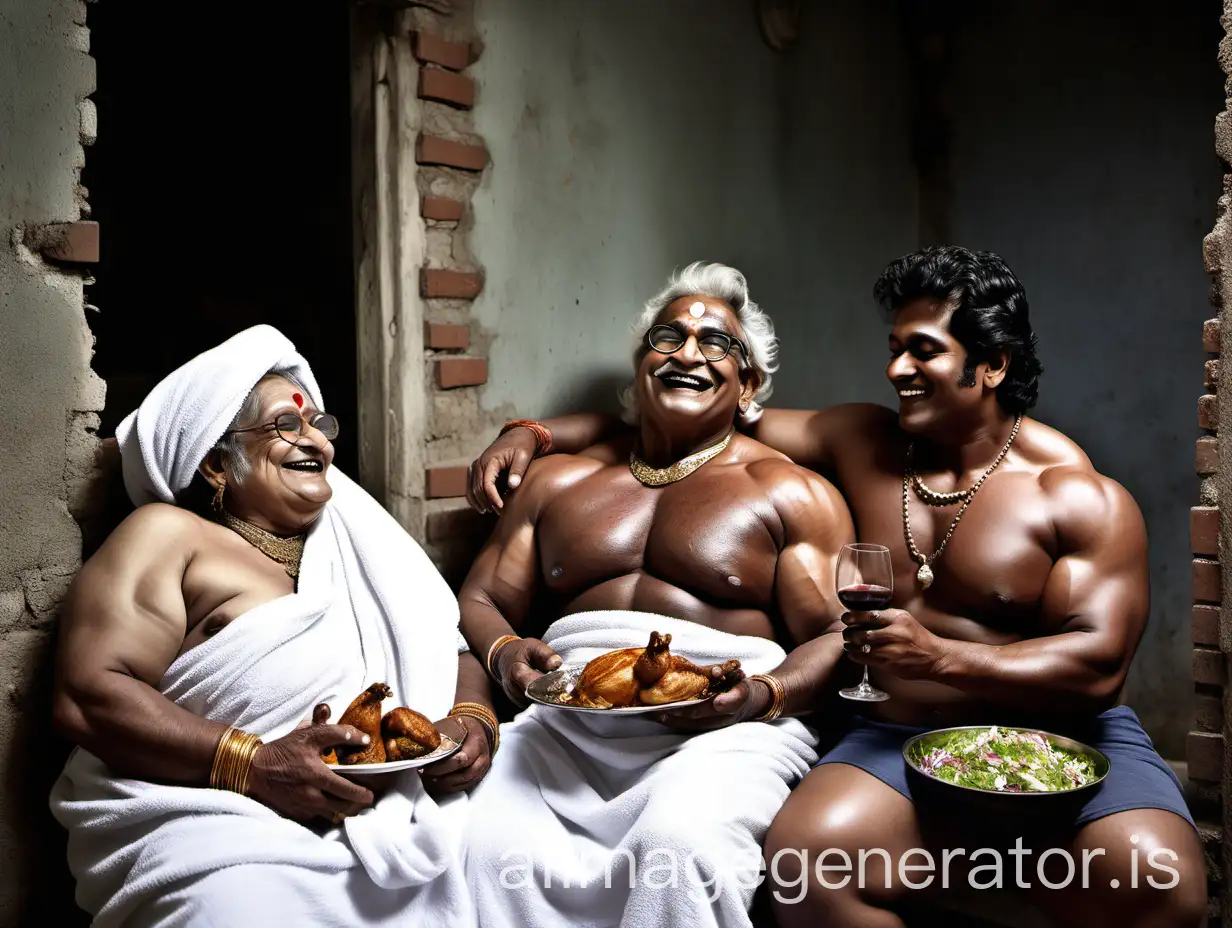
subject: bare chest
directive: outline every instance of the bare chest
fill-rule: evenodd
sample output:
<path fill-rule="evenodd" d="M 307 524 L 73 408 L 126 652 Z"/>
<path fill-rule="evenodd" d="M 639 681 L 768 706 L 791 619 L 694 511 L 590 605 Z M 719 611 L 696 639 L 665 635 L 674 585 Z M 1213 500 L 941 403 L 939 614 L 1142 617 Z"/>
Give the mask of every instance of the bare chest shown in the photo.
<path fill-rule="evenodd" d="M 755 483 L 736 468 L 704 469 L 668 487 L 644 488 L 625 467 L 605 468 L 561 494 L 540 517 L 538 543 L 543 585 L 558 595 L 575 597 L 587 590 L 620 578 L 645 577 L 679 588 L 708 603 L 736 608 L 769 608 L 773 601 L 775 568 L 781 542 L 779 520 L 770 502 L 757 492 Z"/>
<path fill-rule="evenodd" d="M 1036 630 L 1031 625 L 1055 558 L 1051 522 L 1035 474 L 1026 471 L 993 473 L 959 517 L 960 506 L 928 507 L 909 489 L 904 513 L 902 474 L 868 469 L 850 479 L 848 494 L 860 541 L 885 545 L 891 552 L 895 576 L 895 605 L 909 609 L 928 625 L 930 615 L 942 625 L 933 629 L 963 637 L 1005 634 L 1013 639 Z M 920 556 L 927 558 L 934 578 L 927 590 L 917 576 L 920 561 L 910 553 L 912 543 Z M 946 628 L 955 622 L 984 628 Z"/>
<path fill-rule="evenodd" d="M 181 653 L 214 636 L 229 624 L 257 606 L 295 591 L 293 580 L 281 566 L 237 536 L 238 545 L 224 535 L 221 542 L 212 538 L 204 541 L 185 572 L 183 587 L 187 616 L 187 632 Z"/>

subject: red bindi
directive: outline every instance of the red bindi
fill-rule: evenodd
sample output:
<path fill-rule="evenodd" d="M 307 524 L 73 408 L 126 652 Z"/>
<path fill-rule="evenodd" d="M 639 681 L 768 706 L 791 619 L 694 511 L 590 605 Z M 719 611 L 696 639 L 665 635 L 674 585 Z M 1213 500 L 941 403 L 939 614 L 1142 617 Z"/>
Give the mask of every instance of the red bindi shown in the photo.
<path fill-rule="evenodd" d="M 304 403 L 303 396 L 299 393 L 293 393 L 293 399 L 297 406 L 298 407 L 302 408 Z"/>

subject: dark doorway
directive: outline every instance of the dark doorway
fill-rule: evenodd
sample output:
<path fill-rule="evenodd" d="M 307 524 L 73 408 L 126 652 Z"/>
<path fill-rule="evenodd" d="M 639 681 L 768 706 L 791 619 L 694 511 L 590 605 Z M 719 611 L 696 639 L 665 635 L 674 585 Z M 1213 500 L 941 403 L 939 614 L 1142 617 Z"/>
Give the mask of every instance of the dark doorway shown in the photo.
<path fill-rule="evenodd" d="M 83 173 L 94 217 L 101 223 L 102 256 L 88 299 L 101 310 L 89 318 L 97 339 L 94 367 L 108 384 L 101 434 L 107 437 L 159 379 L 187 359 L 251 325 L 268 322 L 285 333 L 311 362 L 328 406 L 344 423 L 335 463 L 346 472 L 357 475 L 356 353 L 351 221 L 348 7 L 338 3 L 313 4 L 310 11 L 281 5 L 223 1 L 204 5 L 104 3 L 90 7 L 91 50 L 97 62 L 99 134 Z"/>

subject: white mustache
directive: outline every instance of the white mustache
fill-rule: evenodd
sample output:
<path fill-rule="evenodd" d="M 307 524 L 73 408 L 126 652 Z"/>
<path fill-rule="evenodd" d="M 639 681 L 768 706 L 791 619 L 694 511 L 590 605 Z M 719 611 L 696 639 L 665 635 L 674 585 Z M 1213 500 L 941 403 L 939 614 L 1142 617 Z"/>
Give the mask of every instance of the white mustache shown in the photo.
<path fill-rule="evenodd" d="M 696 377 L 714 383 L 710 378 L 686 369 L 678 365 L 673 361 L 669 360 L 659 368 L 654 371 L 652 376 L 657 378 L 669 372 L 673 372 Z"/>

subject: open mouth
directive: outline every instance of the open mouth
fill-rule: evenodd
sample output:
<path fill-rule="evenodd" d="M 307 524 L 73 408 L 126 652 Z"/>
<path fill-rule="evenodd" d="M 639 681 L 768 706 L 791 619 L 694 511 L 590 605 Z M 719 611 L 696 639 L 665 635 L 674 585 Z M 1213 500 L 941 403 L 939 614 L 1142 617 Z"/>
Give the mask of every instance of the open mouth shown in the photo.
<path fill-rule="evenodd" d="M 906 388 L 897 390 L 900 400 L 904 400 L 918 398 L 924 396 L 926 391 L 921 388 Z"/>
<path fill-rule="evenodd" d="M 678 371 L 669 371 L 655 376 L 669 389 L 683 389 L 695 392 L 702 392 L 715 386 L 712 382 L 702 377 Z"/>
<path fill-rule="evenodd" d="M 285 469 L 310 473 L 322 473 L 324 468 L 322 462 L 312 459 L 303 459 L 294 461 L 286 462 L 281 466 Z"/>

